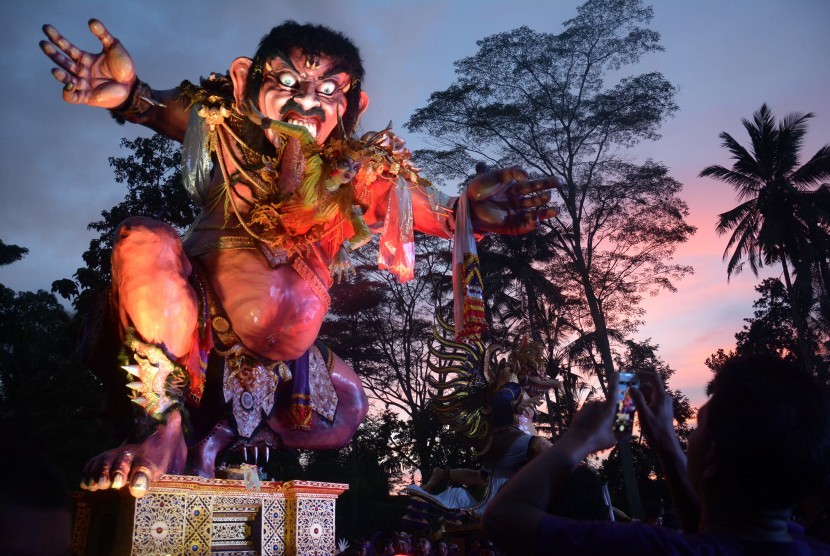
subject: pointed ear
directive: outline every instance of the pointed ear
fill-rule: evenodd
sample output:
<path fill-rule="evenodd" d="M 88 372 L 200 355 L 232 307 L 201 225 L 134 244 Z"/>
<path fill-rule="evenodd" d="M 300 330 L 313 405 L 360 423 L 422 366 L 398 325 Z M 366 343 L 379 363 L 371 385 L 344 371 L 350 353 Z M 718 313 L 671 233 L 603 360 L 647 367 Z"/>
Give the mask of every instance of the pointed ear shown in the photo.
<path fill-rule="evenodd" d="M 358 119 L 365 111 L 369 105 L 369 98 L 365 91 L 361 91 L 359 101 L 359 112 Z"/>
<path fill-rule="evenodd" d="M 233 84 L 234 94 L 234 98 L 238 106 L 244 106 L 247 101 L 247 80 L 249 72 L 253 63 L 251 59 L 243 57 L 235 58 L 230 67 L 230 76 Z"/>

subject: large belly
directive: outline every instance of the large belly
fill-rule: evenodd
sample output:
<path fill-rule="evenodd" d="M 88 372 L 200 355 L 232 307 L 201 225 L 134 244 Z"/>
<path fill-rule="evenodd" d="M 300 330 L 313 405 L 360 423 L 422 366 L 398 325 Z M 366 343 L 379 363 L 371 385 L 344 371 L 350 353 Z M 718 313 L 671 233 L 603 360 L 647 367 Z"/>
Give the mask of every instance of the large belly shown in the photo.
<path fill-rule="evenodd" d="M 261 253 L 255 250 L 225 250 L 208 254 L 201 257 L 212 286 L 230 321 L 234 331 L 246 347 L 261 356 L 273 360 L 285 360 L 298 358 L 310 347 L 317 336 L 326 312 L 326 307 L 302 277 L 289 265 L 282 265 L 274 269 L 269 266 Z"/>

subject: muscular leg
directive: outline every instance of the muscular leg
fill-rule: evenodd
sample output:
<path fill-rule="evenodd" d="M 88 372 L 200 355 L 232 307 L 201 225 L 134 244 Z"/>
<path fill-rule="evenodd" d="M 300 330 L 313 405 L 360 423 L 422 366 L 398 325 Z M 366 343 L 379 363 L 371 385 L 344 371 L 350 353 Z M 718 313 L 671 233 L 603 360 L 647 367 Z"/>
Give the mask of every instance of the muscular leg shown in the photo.
<path fill-rule="evenodd" d="M 285 447 L 301 449 L 324 450 L 340 448 L 349 442 L 368 411 L 368 400 L 357 375 L 344 361 L 335 355 L 335 364 L 330 378 L 339 399 L 334 421 L 330 422 L 320 417 L 316 412 L 312 412 L 311 432 L 296 431 L 290 430 L 290 420 L 287 416 L 287 408 L 281 408 L 269 418 L 268 424 L 281 438 Z"/>
<path fill-rule="evenodd" d="M 119 317 L 122 329 L 132 326 L 147 343 L 161 347 L 172 360 L 181 364 L 190 351 L 197 323 L 197 298 L 187 281 L 191 268 L 175 229 L 164 223 L 144 217 L 130 217 L 118 227 L 112 258 L 113 290 L 116 295 Z M 155 433 L 138 443 L 126 444 L 95 457 L 85 466 L 82 487 L 94 490 L 101 488 L 119 488 L 127 482 L 133 495 L 139 497 L 145 493 L 149 482 L 168 472 L 181 472 L 184 468 L 186 449 L 180 414 L 174 410 L 158 428 Z M 125 387 L 124 396 L 129 395 Z"/>
<path fill-rule="evenodd" d="M 198 307 L 196 295 L 187 281 L 192 268 L 184 252 L 179 236 L 172 227 L 162 222 L 143 217 L 131 217 L 122 222 L 117 230 L 112 259 L 113 288 L 117 296 L 119 317 L 123 328 L 133 326 L 146 342 L 161 347 L 174 359 L 181 360 L 189 353 L 197 323 Z"/>
<path fill-rule="evenodd" d="M 480 486 L 486 482 L 486 478 L 480 469 L 458 468 L 449 469 L 439 468 L 435 468 L 428 481 L 422 485 L 422 489 L 430 493 L 434 493 L 445 488 L 447 481 L 468 486 Z"/>

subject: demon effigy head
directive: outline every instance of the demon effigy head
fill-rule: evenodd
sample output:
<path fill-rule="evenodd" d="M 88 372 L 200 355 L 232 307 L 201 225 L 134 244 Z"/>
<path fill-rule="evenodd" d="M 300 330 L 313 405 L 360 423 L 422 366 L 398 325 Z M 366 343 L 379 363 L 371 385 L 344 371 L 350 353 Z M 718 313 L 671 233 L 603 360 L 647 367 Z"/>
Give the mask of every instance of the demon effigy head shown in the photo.
<path fill-rule="evenodd" d="M 241 58 L 234 61 L 230 72 L 235 82 L 237 102 L 252 100 L 266 116 L 306 127 L 321 145 L 331 135 L 338 136 L 344 132 L 347 137 L 354 132 L 361 113 L 369 103 L 361 88 L 364 71 L 357 47 L 342 34 L 320 25 L 302 24 L 288 21 L 276 27 L 262 39 L 253 59 Z M 342 132 L 338 124 L 338 119 L 342 119 Z"/>
<path fill-rule="evenodd" d="M 529 341 L 525 336 L 519 340 L 518 345 L 511 350 L 507 359 L 507 370 L 531 397 L 541 394 L 558 385 L 558 381 L 548 378 L 546 374 L 544 348 L 542 343 L 535 341 Z"/>

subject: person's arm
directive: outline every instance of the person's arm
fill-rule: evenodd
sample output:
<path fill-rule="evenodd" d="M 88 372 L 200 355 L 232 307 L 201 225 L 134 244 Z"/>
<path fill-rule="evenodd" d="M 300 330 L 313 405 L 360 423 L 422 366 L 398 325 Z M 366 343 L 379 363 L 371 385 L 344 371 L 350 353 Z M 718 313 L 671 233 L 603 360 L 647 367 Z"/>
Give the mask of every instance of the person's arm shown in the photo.
<path fill-rule="evenodd" d="M 52 69 L 53 76 L 64 85 L 63 98 L 66 102 L 110 109 L 117 120 L 141 124 L 167 137 L 182 142 L 188 122 L 188 108 L 176 89 L 156 91 L 137 79 L 132 58 L 118 39 L 114 37 L 100 21 L 92 18 L 89 22 L 90 31 L 102 42 L 102 52 L 95 54 L 81 50 L 61 35 L 57 29 L 50 25 L 44 25 L 43 30 L 49 40 L 40 42 L 41 49 L 58 67 Z"/>
<path fill-rule="evenodd" d="M 673 500 L 683 530 L 688 533 L 697 533 L 700 517 L 700 501 L 688 478 L 686 456 L 675 433 L 673 423 L 673 400 L 667 392 L 659 376 L 653 373 L 640 373 L 641 388 L 630 390 L 633 400 L 638 411 L 641 430 L 658 455 L 665 473 L 666 482 Z"/>
<path fill-rule="evenodd" d="M 540 523 L 547 514 L 546 510 L 558 496 L 571 473 L 588 454 L 614 446 L 615 440 L 612 429 L 614 403 L 612 399 L 601 402 L 587 403 L 575 416 L 568 431 L 554 443 L 552 447 L 528 463 L 497 493 L 484 515 L 484 526 L 488 533 L 502 546 L 508 546 L 517 553 L 531 553 L 539 549 L 534 545 Z"/>

